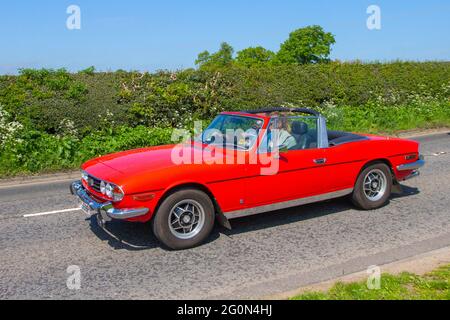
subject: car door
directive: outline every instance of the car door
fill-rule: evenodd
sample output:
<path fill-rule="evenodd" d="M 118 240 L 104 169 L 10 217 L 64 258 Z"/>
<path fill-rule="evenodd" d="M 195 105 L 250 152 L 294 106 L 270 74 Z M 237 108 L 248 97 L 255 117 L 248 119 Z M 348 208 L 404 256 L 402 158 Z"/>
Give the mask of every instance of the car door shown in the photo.
<path fill-rule="evenodd" d="M 325 168 L 326 162 L 324 149 L 320 149 L 317 145 L 318 119 L 314 117 L 296 117 L 288 117 L 288 124 L 285 128 L 289 135 L 295 138 L 297 145 L 293 147 L 291 142 L 290 148 L 281 149 L 278 156 L 270 150 L 270 136 L 273 128 L 278 126 L 278 118 L 271 119 L 271 125 L 262 141 L 258 151 L 258 160 L 260 160 L 257 165 L 249 166 L 249 177 L 246 187 L 246 204 L 250 206 L 256 206 L 269 204 L 313 196 L 320 194 L 324 191 L 325 173 Z M 306 135 L 308 138 L 308 144 L 299 145 Z M 301 124 L 302 130 L 296 131 L 297 124 Z M 287 140 L 293 140 L 289 137 Z"/>
<path fill-rule="evenodd" d="M 367 160 L 367 154 L 361 151 L 362 150 L 360 146 L 362 142 L 357 142 L 353 143 L 341 144 L 324 149 L 324 156 L 327 160 L 326 173 L 327 179 L 325 187 L 325 192 L 329 193 L 341 190 L 344 190 L 353 188 L 362 167 Z"/>

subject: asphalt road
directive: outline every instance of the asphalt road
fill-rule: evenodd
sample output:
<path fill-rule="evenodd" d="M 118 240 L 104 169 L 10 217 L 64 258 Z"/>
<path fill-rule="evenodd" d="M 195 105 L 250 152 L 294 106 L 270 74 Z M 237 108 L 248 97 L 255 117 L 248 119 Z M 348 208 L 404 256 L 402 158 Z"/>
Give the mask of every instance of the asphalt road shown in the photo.
<path fill-rule="evenodd" d="M 153 236 L 149 225 L 114 222 L 108 227 L 109 234 L 90 221 L 79 211 L 65 212 L 27 217 L 23 215 L 75 208 L 78 204 L 68 193 L 68 182 L 49 183 L 0 188 L 0 299 L 121 299 L 125 298 L 158 299 L 255 298 L 293 289 L 308 284 L 363 270 L 372 265 L 379 265 L 450 245 L 450 133 L 418 138 L 422 143 L 422 151 L 426 156 L 427 164 L 420 177 L 404 183 L 405 195 L 393 197 L 388 206 L 369 212 L 355 210 L 345 198 L 232 221 L 232 232 L 217 226 L 207 244 L 187 251 L 173 252 L 162 249 Z M 69 290 L 66 284 L 69 275 L 67 268 L 73 265 L 79 266 L 81 273 L 81 289 Z M 432 155 L 441 151 L 447 154 Z"/>

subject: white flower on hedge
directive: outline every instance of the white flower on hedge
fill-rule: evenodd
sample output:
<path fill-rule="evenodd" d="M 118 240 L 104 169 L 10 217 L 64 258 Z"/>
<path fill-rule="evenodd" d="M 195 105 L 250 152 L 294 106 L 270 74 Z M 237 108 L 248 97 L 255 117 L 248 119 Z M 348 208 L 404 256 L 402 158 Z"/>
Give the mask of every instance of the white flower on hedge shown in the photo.
<path fill-rule="evenodd" d="M 77 136 L 78 132 L 76 128 L 75 127 L 75 122 L 69 119 L 64 119 L 60 122 L 59 126 L 59 130 L 62 134 L 72 136 L 74 137 Z"/>
<path fill-rule="evenodd" d="M 101 124 L 105 127 L 113 127 L 115 123 L 114 118 L 114 113 L 112 112 L 108 109 L 107 108 L 105 114 L 99 114 L 98 117 Z"/>
<path fill-rule="evenodd" d="M 10 121 L 10 115 L 4 108 L 0 103 L 0 146 L 4 146 L 4 144 L 14 138 L 19 131 L 23 128 L 22 124 L 16 121 Z"/>
<path fill-rule="evenodd" d="M 443 83 L 442 86 L 443 91 L 446 93 L 450 92 L 450 82 L 446 83 Z"/>

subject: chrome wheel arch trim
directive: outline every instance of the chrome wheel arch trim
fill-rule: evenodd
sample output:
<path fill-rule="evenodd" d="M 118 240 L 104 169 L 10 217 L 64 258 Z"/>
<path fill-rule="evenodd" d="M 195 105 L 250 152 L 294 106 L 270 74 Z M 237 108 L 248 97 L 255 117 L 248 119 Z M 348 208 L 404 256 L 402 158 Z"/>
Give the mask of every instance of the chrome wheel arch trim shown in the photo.
<path fill-rule="evenodd" d="M 287 201 L 277 203 L 238 210 L 224 213 L 225 217 L 229 220 L 248 216 L 254 215 L 266 212 L 274 211 L 303 205 L 327 200 L 342 197 L 348 195 L 352 193 L 354 189 L 353 188 L 345 189 L 329 193 L 313 196 Z"/>

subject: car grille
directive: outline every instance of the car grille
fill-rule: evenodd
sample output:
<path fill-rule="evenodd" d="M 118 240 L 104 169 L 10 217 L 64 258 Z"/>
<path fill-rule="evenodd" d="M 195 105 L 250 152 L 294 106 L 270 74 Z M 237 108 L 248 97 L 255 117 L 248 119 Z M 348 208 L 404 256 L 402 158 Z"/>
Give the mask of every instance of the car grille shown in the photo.
<path fill-rule="evenodd" d="M 89 176 L 88 180 L 88 184 L 91 188 L 97 192 L 101 192 L 100 186 L 102 181 L 94 177 L 90 176 Z"/>

